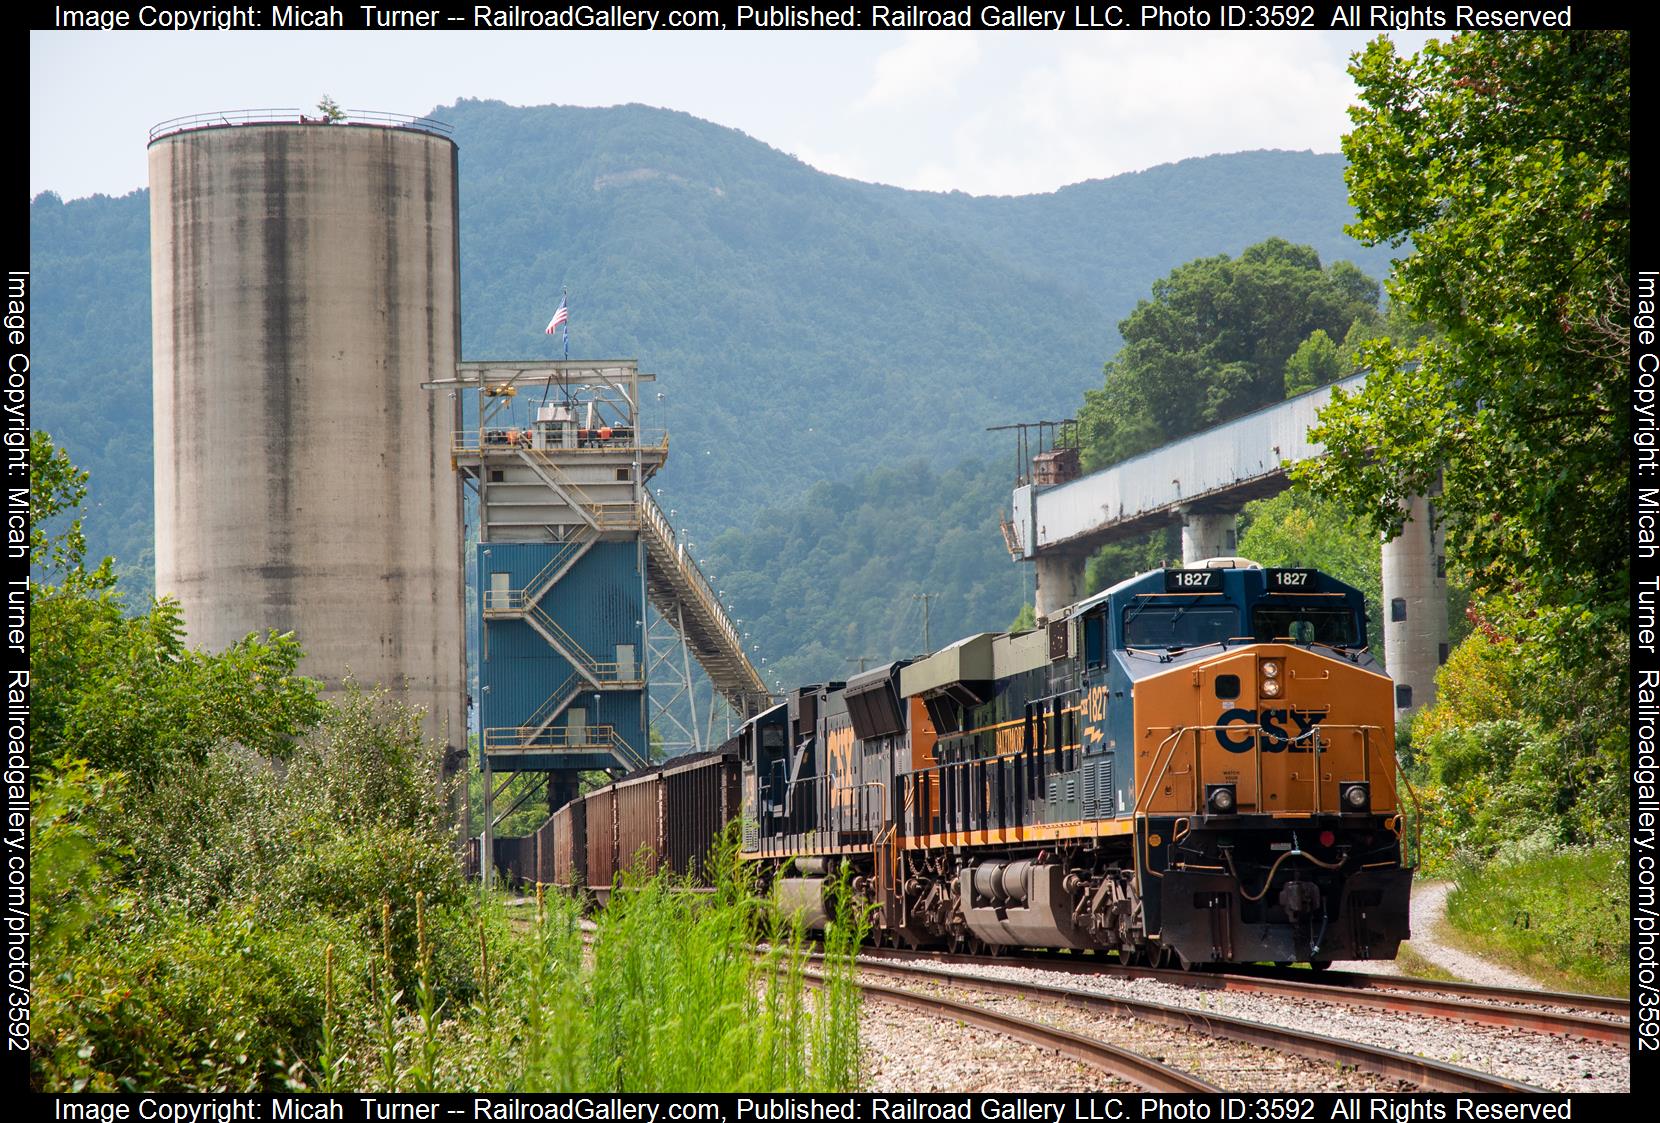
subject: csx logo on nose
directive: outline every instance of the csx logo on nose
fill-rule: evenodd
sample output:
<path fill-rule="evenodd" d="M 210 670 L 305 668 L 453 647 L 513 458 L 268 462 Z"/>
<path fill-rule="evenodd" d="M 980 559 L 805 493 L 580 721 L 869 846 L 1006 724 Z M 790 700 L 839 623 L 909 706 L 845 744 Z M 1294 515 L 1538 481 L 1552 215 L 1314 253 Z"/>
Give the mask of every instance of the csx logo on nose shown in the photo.
<path fill-rule="evenodd" d="M 1259 727 L 1262 733 L 1261 748 L 1263 752 L 1279 752 L 1306 753 L 1314 751 L 1314 738 L 1306 735 L 1327 716 L 1325 712 L 1285 709 L 1269 709 L 1261 711 L 1260 718 L 1257 711 L 1235 708 L 1224 712 L 1218 720 L 1216 734 L 1218 742 L 1230 752 L 1241 753 L 1249 751 L 1256 743 L 1249 727 Z M 1228 728 L 1236 725 L 1242 727 L 1237 730 Z M 1294 728 L 1285 727 L 1288 720 Z"/>

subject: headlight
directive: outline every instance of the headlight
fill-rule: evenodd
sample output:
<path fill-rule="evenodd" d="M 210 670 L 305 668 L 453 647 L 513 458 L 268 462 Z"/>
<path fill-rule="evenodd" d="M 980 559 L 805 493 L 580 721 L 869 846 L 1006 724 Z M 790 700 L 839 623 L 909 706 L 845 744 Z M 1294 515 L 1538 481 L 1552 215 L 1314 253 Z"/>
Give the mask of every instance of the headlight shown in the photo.
<path fill-rule="evenodd" d="M 1264 677 L 1270 679 L 1276 678 L 1279 674 L 1280 668 L 1278 662 L 1271 660 L 1261 663 L 1261 672 Z"/>
<path fill-rule="evenodd" d="M 1208 785 L 1206 791 L 1206 800 L 1207 808 L 1210 813 L 1226 815 L 1235 813 L 1236 807 L 1236 794 L 1234 785 L 1230 784 Z"/>
<path fill-rule="evenodd" d="M 1363 782 L 1343 784 L 1340 793 L 1340 799 L 1346 811 L 1365 811 L 1369 806 L 1369 785 Z"/>
<path fill-rule="evenodd" d="M 1276 679 L 1267 679 L 1261 685 L 1261 692 L 1264 696 L 1272 698 L 1278 696 L 1281 692 L 1281 683 Z"/>

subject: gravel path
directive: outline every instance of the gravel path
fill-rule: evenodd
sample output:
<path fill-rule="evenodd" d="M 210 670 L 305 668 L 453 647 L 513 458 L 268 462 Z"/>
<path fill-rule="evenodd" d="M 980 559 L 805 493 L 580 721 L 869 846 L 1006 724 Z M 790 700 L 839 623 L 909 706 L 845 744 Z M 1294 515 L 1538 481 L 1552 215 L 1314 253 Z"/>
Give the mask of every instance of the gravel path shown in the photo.
<path fill-rule="evenodd" d="M 1479 957 L 1447 942 L 1446 902 L 1453 885 L 1448 882 L 1416 882 L 1412 895 L 1412 937 L 1407 944 L 1413 952 L 1464 980 L 1481 984 L 1534 989 L 1539 985 L 1536 981 L 1506 967 Z M 1357 969 L 1377 971 L 1379 964 L 1360 964 Z"/>

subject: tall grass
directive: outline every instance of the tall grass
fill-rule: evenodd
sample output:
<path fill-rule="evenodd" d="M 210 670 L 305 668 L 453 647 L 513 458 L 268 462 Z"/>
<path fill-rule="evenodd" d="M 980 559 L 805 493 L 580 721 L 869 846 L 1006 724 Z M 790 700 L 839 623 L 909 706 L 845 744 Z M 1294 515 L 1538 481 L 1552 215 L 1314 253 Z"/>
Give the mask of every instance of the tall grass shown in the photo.
<path fill-rule="evenodd" d="M 807 958 L 803 931 L 796 919 L 779 916 L 757 896 L 748 870 L 737 860 L 735 840 L 727 838 L 712 856 L 713 892 L 689 894 L 670 877 L 625 877 L 596 922 L 590 988 L 592 1086 L 628 1091 L 848 1091 L 857 1084 L 859 995 L 848 971 L 828 982 L 824 996 L 809 1002 L 804 971 Z M 760 940 L 769 946 L 763 955 L 754 952 Z"/>
<path fill-rule="evenodd" d="M 859 993 L 853 979 L 853 958 L 867 923 L 843 885 L 822 974 L 809 991 L 807 941 L 797 918 L 783 917 L 757 893 L 752 874 L 737 860 L 735 839 L 727 838 L 712 857 L 714 888 L 697 891 L 670 875 L 625 874 L 585 942 L 579 903 L 563 893 L 539 892 L 534 921 L 517 930 L 500 905 L 485 904 L 479 914 L 473 998 L 467 1006 L 439 1001 L 432 982 L 430 916 L 419 896 L 412 1001 L 405 1003 L 392 980 L 399 973 L 390 908 L 382 912 L 382 947 L 371 995 L 351 1034 L 337 1030 L 347 1013 L 329 1013 L 329 1043 L 348 1037 L 365 1049 L 361 1064 L 351 1066 L 330 1055 L 320 1059 L 316 1083 L 336 1086 L 343 1068 L 384 1089 L 486 1089 L 525 1092 L 785 1092 L 854 1090 L 859 1082 Z"/>
<path fill-rule="evenodd" d="M 1484 864 L 1464 863 L 1455 870 L 1456 889 L 1448 899 L 1447 915 L 1449 923 L 1480 949 L 1507 961 L 1553 987 L 1622 995 L 1630 993 L 1630 972 L 1628 860 L 1623 850 L 1613 846 L 1519 849 Z"/>

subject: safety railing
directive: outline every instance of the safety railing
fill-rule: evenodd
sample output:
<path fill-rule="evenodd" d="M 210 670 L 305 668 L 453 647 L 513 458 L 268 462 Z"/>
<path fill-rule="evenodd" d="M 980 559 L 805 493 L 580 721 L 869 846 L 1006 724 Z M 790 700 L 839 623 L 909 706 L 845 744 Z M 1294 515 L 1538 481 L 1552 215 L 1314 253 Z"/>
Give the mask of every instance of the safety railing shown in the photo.
<path fill-rule="evenodd" d="M 614 661 L 609 662 L 597 660 L 582 647 L 571 635 L 540 607 L 539 603 L 529 603 L 525 614 L 537 622 L 558 641 L 559 646 L 575 657 L 602 684 L 632 687 L 640 686 L 643 681 L 638 672 L 642 667 L 636 662 L 630 666 L 630 677 L 624 678 L 621 673 L 622 665 Z"/>
<path fill-rule="evenodd" d="M 904 818 L 901 825 L 908 836 L 1012 829 L 1027 826 L 1030 804 L 1042 798 L 1050 775 L 1066 771 L 1063 762 L 1074 764 L 1075 749 L 1063 749 L 1060 762 L 1056 760 L 1052 750 L 1030 751 L 941 764 L 902 775 L 900 791 Z"/>
<path fill-rule="evenodd" d="M 874 846 L 882 842 L 882 832 L 891 830 L 891 818 L 885 805 L 885 788 L 881 781 L 850 783 L 837 778 L 820 776 L 789 782 L 782 810 L 774 811 L 769 804 L 759 808 L 758 849 L 764 853 L 790 854 L 821 843 L 826 845 L 844 843 L 848 834 L 864 835 Z"/>
<path fill-rule="evenodd" d="M 1167 731 L 1167 735 L 1156 748 L 1146 771 L 1151 778 L 1138 792 L 1135 807 L 1136 813 L 1146 813 L 1152 797 L 1169 777 L 1188 777 L 1191 810 L 1204 807 L 1201 788 L 1205 747 L 1201 734 L 1226 729 L 1231 736 L 1249 736 L 1252 742 L 1249 748 L 1255 768 L 1255 799 L 1261 801 L 1263 789 L 1263 742 L 1268 739 L 1276 751 L 1294 751 L 1294 747 L 1307 742 L 1314 762 L 1314 777 L 1301 777 L 1294 771 L 1287 771 L 1287 781 L 1312 785 L 1312 813 L 1325 813 L 1322 803 L 1324 785 L 1319 766 L 1320 755 L 1332 746 L 1326 735 L 1347 731 L 1358 733 L 1361 740 L 1361 780 L 1372 783 L 1373 737 L 1382 733 L 1380 726 L 1355 724 L 1330 724 L 1322 722 L 1297 735 L 1268 736 L 1259 726 L 1251 727 L 1212 725 L 1173 727 L 1150 727 L 1150 731 Z M 1185 738 L 1192 734 L 1192 758 L 1185 768 L 1175 768 L 1176 752 Z M 1392 769 L 1390 779 L 1395 802 L 1398 806 L 1398 789 Z"/>
<path fill-rule="evenodd" d="M 609 725 L 556 726 L 536 731 L 527 727 L 489 727 L 482 732 L 485 753 L 498 754 L 511 753 L 566 754 L 604 752 L 610 754 L 632 771 L 647 764 L 644 757 Z"/>
<path fill-rule="evenodd" d="M 175 133 L 199 129 L 245 125 L 272 124 L 363 125 L 411 129 L 447 136 L 453 131 L 453 126 L 432 118 L 365 110 L 337 110 L 342 116 L 332 117 L 321 109 L 315 117 L 298 108 L 264 108 L 200 113 L 169 119 L 150 127 L 149 134 L 150 141 Z"/>
<path fill-rule="evenodd" d="M 533 734 L 542 732 L 581 691 L 583 680 L 581 675 L 573 672 L 525 721 L 521 728 L 530 730 Z"/>
<path fill-rule="evenodd" d="M 452 453 L 475 453 L 481 451 L 496 451 L 509 452 L 522 448 L 565 454 L 635 452 L 666 455 L 669 447 L 669 436 L 665 430 L 610 429 L 603 438 L 598 430 L 577 430 L 577 444 L 573 446 L 553 443 L 537 443 L 536 429 L 528 427 L 488 427 L 481 429 L 458 431 L 452 441 Z"/>
<path fill-rule="evenodd" d="M 541 607 L 539 602 L 528 598 L 524 590 L 485 590 L 483 611 L 486 617 L 519 617 L 530 621 L 556 649 L 574 664 L 587 671 L 592 680 L 604 686 L 633 689 L 643 685 L 642 666 L 637 661 L 627 665 L 614 661 L 602 661 L 595 658 Z M 630 673 L 625 677 L 622 673 L 626 666 Z"/>
<path fill-rule="evenodd" d="M 1007 549 L 1013 558 L 1019 559 L 1024 556 L 1023 548 L 1019 535 L 1019 528 L 1005 516 L 999 514 L 999 527 Z"/>
<path fill-rule="evenodd" d="M 679 542 L 673 527 L 649 493 L 641 495 L 640 512 L 641 529 L 658 539 L 656 544 L 674 565 L 683 583 L 691 590 L 707 616 L 724 635 L 731 646 L 741 654 L 743 649 L 740 633 L 726 612 L 719 598 L 696 562 Z"/>
<path fill-rule="evenodd" d="M 553 554 L 543 568 L 535 574 L 520 592 L 526 601 L 539 601 L 549 587 L 562 577 L 566 570 L 595 540 L 593 533 L 583 524 L 578 524 L 574 529 L 573 536 L 566 539 Z"/>

